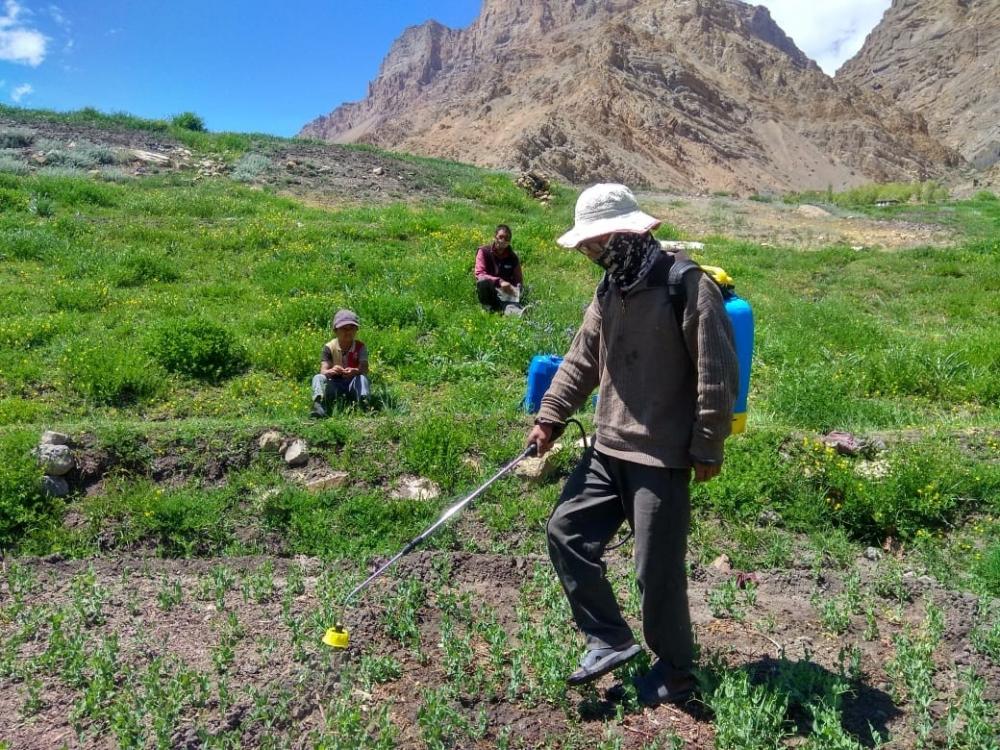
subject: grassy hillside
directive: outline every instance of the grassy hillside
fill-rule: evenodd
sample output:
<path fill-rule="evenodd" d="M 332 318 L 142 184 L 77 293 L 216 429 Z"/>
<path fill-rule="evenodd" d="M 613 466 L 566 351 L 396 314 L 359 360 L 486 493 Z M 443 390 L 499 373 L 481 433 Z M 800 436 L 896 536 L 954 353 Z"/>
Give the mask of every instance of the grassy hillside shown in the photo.
<path fill-rule="evenodd" d="M 321 208 L 223 178 L 196 181 L 184 173 L 114 180 L 9 168 L 0 179 L 0 550 L 8 556 L 58 554 L 85 560 L 121 555 L 170 558 L 268 556 L 280 561 L 297 554 L 337 561 L 344 575 L 324 581 L 324 614 L 373 554 L 390 553 L 437 516 L 445 501 L 390 501 L 386 494 L 406 474 L 431 478 L 448 494 L 466 492 L 519 450 L 531 420 L 518 409 L 530 356 L 565 351 L 599 277 L 582 256 L 556 248 L 554 238 L 572 223 L 573 192 L 559 189 L 548 207 L 529 198 L 507 177 L 444 164 L 437 167 L 450 192 L 443 200 Z M 893 252 L 762 247 L 731 237 L 711 237 L 698 259 L 725 267 L 754 307 L 758 323 L 749 430 L 730 441 L 723 477 L 697 490 L 692 552 L 696 566 L 724 553 L 742 570 L 840 569 L 849 581 L 856 556 L 870 544 L 893 552 L 871 581 L 887 590 L 905 567 L 958 590 L 1000 596 L 1000 275 L 1000 202 L 983 194 L 973 201 L 892 208 L 954 225 L 957 246 Z M 505 483 L 475 510 L 475 519 L 434 539 L 438 551 L 544 555 L 543 526 L 561 483 Z M 355 308 L 371 353 L 374 409 L 344 408 L 320 423 L 308 420 L 309 388 L 334 309 Z M 520 617 L 543 617 L 518 637 L 567 654 L 557 663 L 528 665 L 528 704 L 553 703 L 571 712 L 559 676 L 577 649 L 551 577 L 542 567 L 521 594 Z M 487 314 L 475 303 L 471 272 L 475 250 L 501 221 L 511 224 L 530 288 L 531 308 L 521 320 Z M 0 625 L 10 637 L 0 658 L 0 676 L 18 686 L 19 705 L 41 709 L 56 661 L 24 661 L 26 602 L 16 568 L 9 569 Z M 31 451 L 46 428 L 68 432 L 95 467 L 81 491 L 60 502 L 44 497 Z M 256 436 L 270 428 L 308 440 L 315 458 L 351 476 L 347 486 L 311 493 L 284 473 L 279 458 L 256 450 Z M 433 726 L 453 726 L 459 737 L 476 738 L 477 715 L 450 715 L 470 660 L 408 721 L 428 747 L 466 746 L 470 741 L 436 736 Z M 716 731 L 725 736 L 761 696 L 721 663 L 714 666 Z M 855 458 L 839 456 L 817 440 L 834 428 L 871 438 L 871 451 Z M 844 600 L 815 601 L 814 614 L 839 634 L 838 618 L 863 615 L 847 586 Z M 113 690 L 76 715 L 83 732 L 99 730 L 118 698 Z M 454 602 L 442 610 L 467 641 L 490 637 Z M 713 594 L 720 617 L 751 604 L 725 582 Z M 351 706 L 339 704 L 336 736 L 376 736 L 370 722 L 351 729 Z M 494 677 L 499 694 L 521 695 L 510 683 L 511 656 L 499 648 Z M 145 726 L 113 730 L 123 746 L 163 743 Z M 74 605 L 81 609 L 95 590 L 86 568 L 74 568 Z M 403 587 L 399 613 L 448 599 Z M 818 727 L 831 717 L 801 708 L 773 709 L 778 725 L 813 715 Z M 396 667 L 367 661 L 361 667 L 371 685 L 389 681 Z M 553 746 L 577 747 L 570 738 L 584 729 L 575 718 Z M 405 645 L 415 626 L 399 621 L 386 626 Z M 169 612 L 173 586 L 165 577 L 154 593 Z M 910 731 L 917 737 L 932 718 L 915 710 Z M 936 631 L 931 608 L 927 626 L 900 653 Z M 619 747 L 613 716 L 601 747 Z M 205 569 L 198 585 L 229 590 Z M 254 602 L 253 588 L 256 574 L 246 573 L 244 601 Z M 982 637 L 996 660 L 996 625 Z M 563 474 L 574 458 L 568 449 L 558 461 Z M 21 151 L 0 158 L 1 165 L 24 158 Z M 306 627 L 310 643 L 323 616 Z M 186 702 L 171 719 L 193 714 Z"/>

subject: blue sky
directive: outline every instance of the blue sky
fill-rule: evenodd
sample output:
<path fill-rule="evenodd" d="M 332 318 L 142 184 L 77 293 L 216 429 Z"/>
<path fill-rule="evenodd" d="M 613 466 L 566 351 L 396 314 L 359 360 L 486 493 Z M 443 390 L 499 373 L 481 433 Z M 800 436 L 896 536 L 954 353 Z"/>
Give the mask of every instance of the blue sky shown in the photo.
<path fill-rule="evenodd" d="M 0 0 L 0 102 L 63 110 L 89 106 L 159 119 L 188 109 L 201 115 L 211 130 L 257 131 L 291 136 L 308 121 L 343 102 L 361 99 L 390 45 L 405 27 L 433 18 L 456 29 L 469 25 L 477 15 L 481 0 L 369 0 L 365 2 L 286 0 L 282 2 L 263 0 Z M 830 73 L 863 42 L 864 36 L 877 22 L 891 0 L 830 0 L 805 8 L 801 0 L 758 0 L 809 55 Z"/>

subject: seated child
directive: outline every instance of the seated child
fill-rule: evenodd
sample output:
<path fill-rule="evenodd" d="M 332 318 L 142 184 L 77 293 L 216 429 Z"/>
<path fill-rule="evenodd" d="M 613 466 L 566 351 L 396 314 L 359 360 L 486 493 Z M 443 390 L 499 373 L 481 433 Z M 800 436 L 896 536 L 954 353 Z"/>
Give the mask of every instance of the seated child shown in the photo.
<path fill-rule="evenodd" d="M 357 316 L 352 310 L 342 309 L 335 314 L 332 324 L 335 337 L 324 346 L 320 371 L 312 380 L 313 398 L 312 417 L 327 417 L 327 408 L 336 397 L 345 396 L 360 402 L 366 401 L 370 394 L 370 384 L 368 378 L 368 353 L 364 343 L 355 337 L 360 325 Z"/>

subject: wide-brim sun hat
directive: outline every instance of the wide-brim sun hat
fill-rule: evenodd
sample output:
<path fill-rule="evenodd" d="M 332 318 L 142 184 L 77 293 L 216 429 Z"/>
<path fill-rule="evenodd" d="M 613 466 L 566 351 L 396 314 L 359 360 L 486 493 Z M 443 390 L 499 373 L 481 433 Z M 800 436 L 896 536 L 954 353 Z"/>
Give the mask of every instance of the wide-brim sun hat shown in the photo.
<path fill-rule="evenodd" d="M 557 243 L 563 247 L 572 248 L 589 239 L 616 232 L 643 233 L 653 229 L 660 225 L 661 221 L 640 210 L 634 195 L 630 189 L 624 185 L 613 183 L 601 183 L 586 189 L 580 196 L 576 204 L 573 228 L 557 239 Z"/>

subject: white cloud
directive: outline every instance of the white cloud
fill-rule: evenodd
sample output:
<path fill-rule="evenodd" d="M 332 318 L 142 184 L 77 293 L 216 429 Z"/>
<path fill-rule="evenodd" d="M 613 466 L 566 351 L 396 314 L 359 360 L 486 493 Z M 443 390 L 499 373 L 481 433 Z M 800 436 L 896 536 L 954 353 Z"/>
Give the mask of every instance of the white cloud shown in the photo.
<path fill-rule="evenodd" d="M 11 99 L 16 103 L 20 103 L 25 96 L 31 95 L 34 91 L 33 86 L 29 84 L 20 84 L 11 91 Z"/>
<path fill-rule="evenodd" d="M 48 8 L 49 14 L 56 23 L 63 28 L 67 28 L 70 24 L 68 19 L 65 14 L 59 6 L 52 4 Z"/>
<path fill-rule="evenodd" d="M 832 75 L 840 65 L 859 51 L 867 35 L 880 21 L 891 0 L 828 0 L 805 3 L 800 0 L 750 0 L 768 8 L 773 18 L 804 52 L 817 62 L 824 71 Z"/>
<path fill-rule="evenodd" d="M 16 0 L 6 0 L 3 11 L 0 15 L 0 61 L 26 64 L 34 67 L 39 65 L 45 58 L 48 39 L 43 33 L 28 27 L 18 18 L 27 13 Z"/>

